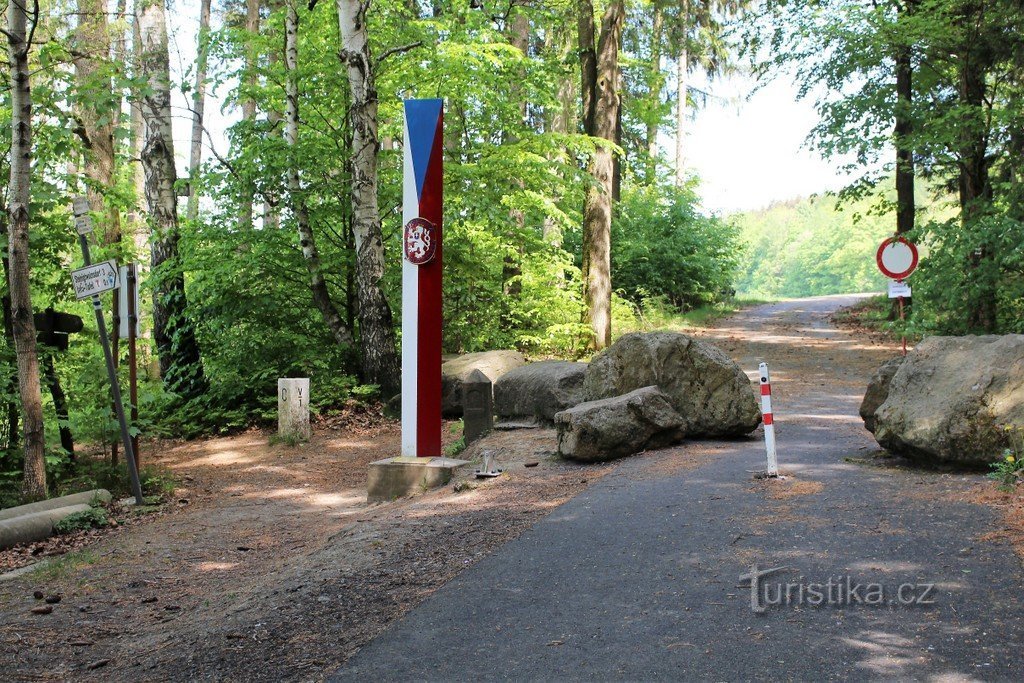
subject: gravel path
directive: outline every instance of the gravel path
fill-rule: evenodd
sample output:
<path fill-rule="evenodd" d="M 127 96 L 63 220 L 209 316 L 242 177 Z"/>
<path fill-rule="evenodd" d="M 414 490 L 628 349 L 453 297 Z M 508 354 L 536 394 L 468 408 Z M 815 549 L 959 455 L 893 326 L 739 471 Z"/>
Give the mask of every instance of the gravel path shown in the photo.
<path fill-rule="evenodd" d="M 854 297 L 824 297 L 756 307 L 704 332 L 750 370 L 762 359 L 771 363 L 780 465 L 786 480 L 755 482 L 750 472 L 765 467 L 760 431 L 751 440 L 695 442 L 629 460 L 522 534 L 449 582 L 348 661 L 332 680 L 756 680 L 1024 680 L 1021 565 L 1009 544 L 990 533 L 998 522 L 992 509 L 968 502 L 965 493 L 985 484 L 981 477 L 907 470 L 877 456 L 877 448 L 856 414 L 869 372 L 893 351 L 831 326 L 828 315 Z M 785 568 L 764 579 L 758 602 L 764 613 L 754 613 L 750 583 L 739 578 L 754 567 Z M 766 604 L 785 594 L 785 584 L 791 584 L 788 604 Z M 901 598 L 930 604 L 898 604 Z"/>

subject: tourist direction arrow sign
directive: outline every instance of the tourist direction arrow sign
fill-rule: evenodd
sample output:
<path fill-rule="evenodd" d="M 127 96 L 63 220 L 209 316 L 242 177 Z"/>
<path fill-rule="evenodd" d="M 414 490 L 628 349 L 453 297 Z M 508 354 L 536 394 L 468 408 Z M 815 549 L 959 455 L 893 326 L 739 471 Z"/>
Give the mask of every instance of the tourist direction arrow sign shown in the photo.
<path fill-rule="evenodd" d="M 72 271 L 72 278 L 76 296 L 79 300 L 98 295 L 104 292 L 119 288 L 118 268 L 115 260 L 109 260 Z"/>

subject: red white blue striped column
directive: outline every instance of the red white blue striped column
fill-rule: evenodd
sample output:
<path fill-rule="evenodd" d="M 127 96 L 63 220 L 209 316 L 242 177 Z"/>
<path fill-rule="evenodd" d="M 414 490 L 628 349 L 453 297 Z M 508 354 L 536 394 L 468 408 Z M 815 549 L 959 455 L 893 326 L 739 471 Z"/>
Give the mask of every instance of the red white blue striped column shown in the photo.
<path fill-rule="evenodd" d="M 771 382 L 767 363 L 762 362 L 759 366 L 761 403 L 767 459 L 767 468 L 766 473 L 768 477 L 778 477 L 778 472 L 773 413 L 771 397 Z"/>
<path fill-rule="evenodd" d="M 404 101 L 405 121 L 403 216 L 402 363 L 402 456 L 425 458 L 441 456 L 441 344 L 442 310 L 443 100 L 438 99 Z"/>

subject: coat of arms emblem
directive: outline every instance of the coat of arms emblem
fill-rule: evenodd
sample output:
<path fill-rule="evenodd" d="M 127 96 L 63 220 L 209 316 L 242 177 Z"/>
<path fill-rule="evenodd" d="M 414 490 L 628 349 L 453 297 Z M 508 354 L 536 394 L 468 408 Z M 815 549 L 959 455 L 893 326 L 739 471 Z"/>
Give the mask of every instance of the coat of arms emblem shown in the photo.
<path fill-rule="evenodd" d="M 414 265 L 422 265 L 431 261 L 437 253 L 437 234 L 435 226 L 425 219 L 420 217 L 410 220 L 404 227 L 404 250 L 405 258 Z"/>

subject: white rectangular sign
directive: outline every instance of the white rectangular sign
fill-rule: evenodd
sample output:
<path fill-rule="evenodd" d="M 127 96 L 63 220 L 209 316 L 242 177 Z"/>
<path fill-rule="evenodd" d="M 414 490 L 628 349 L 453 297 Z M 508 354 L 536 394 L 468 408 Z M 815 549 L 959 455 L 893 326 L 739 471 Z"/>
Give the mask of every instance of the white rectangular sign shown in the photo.
<path fill-rule="evenodd" d="M 115 260 L 110 260 L 72 271 L 72 278 L 76 296 L 79 300 L 119 288 L 118 268 Z"/>
<path fill-rule="evenodd" d="M 137 279 L 134 288 L 130 287 L 129 268 L 135 268 L 134 264 L 120 266 L 120 284 L 118 298 L 119 331 L 118 335 L 120 339 L 127 339 L 129 336 L 129 315 L 128 296 L 133 293 L 128 290 L 134 289 L 134 305 L 133 309 L 135 313 L 135 335 L 139 337 L 139 291 Z"/>
<path fill-rule="evenodd" d="M 76 230 L 79 235 L 85 235 L 93 231 L 93 226 L 91 218 L 88 214 L 85 214 L 75 217 L 75 224 Z"/>
<path fill-rule="evenodd" d="M 897 298 L 902 297 L 907 298 L 911 298 L 911 287 L 904 281 L 900 281 L 890 280 L 888 284 L 888 298 Z"/>
<path fill-rule="evenodd" d="M 81 235 L 85 235 L 93 231 L 93 226 L 91 217 L 89 213 L 90 206 L 88 200 L 85 196 L 77 196 L 73 198 L 73 209 L 76 231 Z"/>

